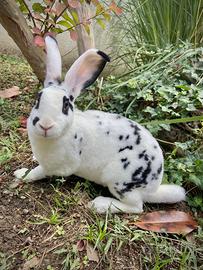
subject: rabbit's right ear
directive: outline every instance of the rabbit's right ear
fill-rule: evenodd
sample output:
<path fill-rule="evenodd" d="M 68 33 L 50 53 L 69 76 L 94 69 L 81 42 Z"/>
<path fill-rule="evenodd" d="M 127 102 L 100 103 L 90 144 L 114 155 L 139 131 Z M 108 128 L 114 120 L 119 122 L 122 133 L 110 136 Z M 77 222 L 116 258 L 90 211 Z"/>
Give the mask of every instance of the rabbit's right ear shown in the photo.
<path fill-rule="evenodd" d="M 47 54 L 46 59 L 46 77 L 44 83 L 44 87 L 46 87 L 53 84 L 59 84 L 61 80 L 61 72 L 62 66 L 61 61 L 61 57 L 58 46 L 57 42 L 54 38 L 50 36 L 46 36 L 45 39 L 46 50 Z"/>

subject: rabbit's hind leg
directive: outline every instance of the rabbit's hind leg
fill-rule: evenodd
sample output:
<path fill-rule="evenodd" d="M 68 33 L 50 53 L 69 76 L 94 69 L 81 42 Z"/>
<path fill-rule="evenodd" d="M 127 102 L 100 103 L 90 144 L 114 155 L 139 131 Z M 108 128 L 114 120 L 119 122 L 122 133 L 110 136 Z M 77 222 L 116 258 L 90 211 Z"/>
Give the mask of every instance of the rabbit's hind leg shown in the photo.
<path fill-rule="evenodd" d="M 112 213 L 121 213 L 119 212 L 128 213 L 141 213 L 142 211 L 142 201 L 136 201 L 136 205 L 131 205 L 113 198 L 112 198 L 100 196 L 98 197 L 97 197 L 87 205 L 89 206 L 87 207 L 95 209 L 97 213 L 105 213 L 108 211 Z"/>

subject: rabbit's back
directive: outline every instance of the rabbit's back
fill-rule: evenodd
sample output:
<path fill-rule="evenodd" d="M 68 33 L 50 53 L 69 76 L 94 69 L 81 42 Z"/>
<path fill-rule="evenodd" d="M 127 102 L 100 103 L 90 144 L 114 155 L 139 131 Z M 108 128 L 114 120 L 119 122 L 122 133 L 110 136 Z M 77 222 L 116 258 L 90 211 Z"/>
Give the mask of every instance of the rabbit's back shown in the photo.
<path fill-rule="evenodd" d="M 133 186 L 138 188 L 143 187 L 153 188 L 160 184 L 163 172 L 163 155 L 158 143 L 149 132 L 139 124 L 117 114 L 106 113 L 99 111 L 90 111 L 82 112 L 78 111 L 78 116 L 76 122 L 81 129 L 83 140 L 81 159 L 82 159 L 80 167 L 76 174 L 90 180 L 107 186 L 111 183 L 119 188 L 124 190 L 126 186 L 122 183 L 130 183 L 134 180 L 137 184 Z"/>

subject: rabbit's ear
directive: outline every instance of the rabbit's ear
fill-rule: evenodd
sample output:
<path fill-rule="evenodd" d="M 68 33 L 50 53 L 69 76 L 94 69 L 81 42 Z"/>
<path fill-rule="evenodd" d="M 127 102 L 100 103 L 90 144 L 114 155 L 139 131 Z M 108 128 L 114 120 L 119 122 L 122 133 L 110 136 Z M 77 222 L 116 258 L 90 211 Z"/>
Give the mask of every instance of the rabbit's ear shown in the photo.
<path fill-rule="evenodd" d="M 47 54 L 46 61 L 46 77 L 44 82 L 44 86 L 46 87 L 53 84 L 59 84 L 61 81 L 61 57 L 58 46 L 57 42 L 54 38 L 50 36 L 46 36 L 45 38 L 46 50 Z"/>
<path fill-rule="evenodd" d="M 106 63 L 110 61 L 109 57 L 104 53 L 103 52 L 96 49 L 89 49 L 78 58 L 74 63 L 66 74 L 64 83 L 66 88 L 69 90 L 74 97 L 75 98 L 79 95 L 81 91 L 89 86 L 95 81 L 102 71 Z"/>

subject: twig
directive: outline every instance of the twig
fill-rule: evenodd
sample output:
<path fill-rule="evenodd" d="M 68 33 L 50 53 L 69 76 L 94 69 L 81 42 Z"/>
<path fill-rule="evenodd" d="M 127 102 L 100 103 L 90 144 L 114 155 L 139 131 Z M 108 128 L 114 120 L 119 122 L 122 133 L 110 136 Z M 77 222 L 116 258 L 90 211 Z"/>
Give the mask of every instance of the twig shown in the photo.
<path fill-rule="evenodd" d="M 34 17 L 33 17 L 31 12 L 26 2 L 24 1 L 26 0 L 22 0 L 22 1 L 26 8 L 32 20 L 34 27 L 36 27 L 36 25 Z"/>

